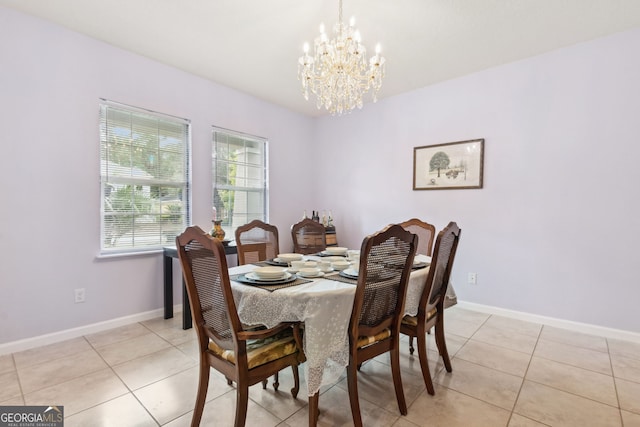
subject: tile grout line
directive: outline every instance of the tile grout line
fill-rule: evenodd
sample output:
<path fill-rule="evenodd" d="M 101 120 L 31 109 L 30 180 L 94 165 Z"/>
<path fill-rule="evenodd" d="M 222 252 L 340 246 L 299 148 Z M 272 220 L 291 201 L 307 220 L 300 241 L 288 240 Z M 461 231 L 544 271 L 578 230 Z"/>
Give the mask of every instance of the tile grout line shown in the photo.
<path fill-rule="evenodd" d="M 624 425 L 623 417 L 622 415 L 622 411 L 618 389 L 617 379 L 614 372 L 613 361 L 612 361 L 610 345 L 609 344 L 609 340 L 605 338 L 605 340 L 607 347 L 607 353 L 609 357 L 609 361 L 611 369 L 612 378 L 613 380 L 614 390 L 616 394 L 616 398 L 618 406 L 618 413 L 620 418 L 620 422 L 623 427 Z"/>
<path fill-rule="evenodd" d="M 509 412 L 509 416 L 507 420 L 506 426 L 508 426 L 510 422 L 515 409 L 516 404 L 527 372 L 525 370 L 525 376 L 522 377 L 521 385 L 511 410 L 510 411 L 496 404 L 466 393 L 459 390 L 451 389 L 450 390 L 492 406 Z M 473 336 L 484 326 L 486 325 L 489 320 L 493 315 L 491 313 L 470 336 L 466 338 L 464 344 L 451 356 L 452 360 L 458 352 L 468 343 L 472 340 Z M 459 359 L 464 361 L 481 367 L 517 377 L 519 376 L 505 372 L 470 361 L 463 359 Z M 503 348 L 509 350 L 513 350 L 508 348 L 479 341 L 475 341 L 488 345 L 492 345 L 498 348 Z M 533 351 L 535 351 L 535 345 L 530 357 L 530 358 L 527 370 L 533 356 Z M 450 389 L 444 385 L 438 383 L 439 386 Z M 539 331 L 536 343 L 536 345 L 540 335 Z"/>
<path fill-rule="evenodd" d="M 26 405 L 26 402 L 25 395 L 20 377 L 15 359 L 14 353 L 11 353 L 11 356 L 18 383 L 18 385 L 20 392 L 20 396 L 24 405 Z"/>
<path fill-rule="evenodd" d="M 103 404 L 114 400 L 126 395 L 129 394 L 137 401 L 144 410 L 159 427 L 161 426 L 158 420 L 151 414 L 147 408 L 138 398 L 133 391 L 129 386 L 118 374 L 110 363 L 106 361 L 102 355 L 92 343 L 84 336 L 85 339 L 98 355 L 102 359 L 112 372 L 124 386 L 128 391 L 128 392 L 124 394 L 105 401 L 77 413 L 78 414 L 85 411 Z M 143 325 L 139 322 L 136 322 L 147 329 L 145 325 Z M 128 340 L 124 340 L 114 344 L 121 343 Z"/>
<path fill-rule="evenodd" d="M 535 351 L 537 347 L 543 331 L 544 325 L 543 325 L 538 332 L 536 339 L 536 342 L 533 348 L 529 357 L 529 361 L 523 375 L 520 387 L 516 395 L 512 409 L 510 413 L 509 418 L 507 422 L 507 427 L 512 419 L 515 412 L 516 407 L 526 380 L 527 374 L 530 368 Z M 531 418 L 525 417 L 529 419 Z M 537 422 L 537 420 L 533 420 Z"/>

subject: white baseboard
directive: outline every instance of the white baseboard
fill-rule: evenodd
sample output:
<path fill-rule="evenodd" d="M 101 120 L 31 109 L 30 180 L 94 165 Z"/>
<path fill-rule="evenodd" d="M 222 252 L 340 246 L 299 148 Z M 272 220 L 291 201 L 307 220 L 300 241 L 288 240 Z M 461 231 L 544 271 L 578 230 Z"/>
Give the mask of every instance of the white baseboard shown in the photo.
<path fill-rule="evenodd" d="M 0 344 L 0 355 L 18 352 L 33 348 L 56 343 L 75 338 L 123 326 L 164 316 L 164 309 L 157 309 L 151 311 L 139 313 L 79 327 L 56 332 L 39 336 L 2 344 Z M 178 304 L 174 306 L 174 316 L 178 313 L 182 313 L 182 304 Z"/>
<path fill-rule="evenodd" d="M 522 312 L 458 300 L 458 307 L 489 314 L 493 314 L 502 316 L 570 330 L 577 332 L 609 338 L 635 342 L 640 343 L 640 333 L 610 328 L 589 324 Z"/>

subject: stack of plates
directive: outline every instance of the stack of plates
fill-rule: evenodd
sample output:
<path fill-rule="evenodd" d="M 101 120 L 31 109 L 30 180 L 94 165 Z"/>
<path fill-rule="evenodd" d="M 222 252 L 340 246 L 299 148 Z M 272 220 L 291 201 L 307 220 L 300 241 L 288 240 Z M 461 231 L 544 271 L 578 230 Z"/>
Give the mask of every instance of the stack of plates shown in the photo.
<path fill-rule="evenodd" d="M 431 260 L 431 258 L 430 256 L 422 255 L 416 255 L 414 258 L 414 262 L 413 260 L 414 265 L 423 263 L 430 264 Z"/>
<path fill-rule="evenodd" d="M 284 253 L 282 254 L 278 254 L 274 261 L 284 263 L 289 263 L 293 261 L 301 260 L 303 259 L 303 255 L 302 254 L 290 253 Z"/>
<path fill-rule="evenodd" d="M 260 280 L 280 280 L 284 279 L 287 273 L 285 268 L 279 267 L 259 267 L 252 272 L 255 277 Z"/>
<path fill-rule="evenodd" d="M 275 285 L 287 283 L 297 280 L 295 276 L 288 272 L 284 272 L 282 276 L 277 278 L 261 278 L 256 275 L 255 272 L 250 272 L 239 276 L 236 280 L 242 283 L 248 284 L 271 285 Z"/>
<path fill-rule="evenodd" d="M 302 277 L 311 278 L 315 278 L 324 276 L 324 274 L 319 268 L 315 267 L 311 268 L 302 268 L 298 271 L 298 275 Z"/>
<path fill-rule="evenodd" d="M 358 273 L 355 269 L 351 268 L 350 268 L 340 271 L 339 275 L 345 277 L 355 279 L 359 278 L 358 277 Z"/>
<path fill-rule="evenodd" d="M 346 255 L 347 253 L 348 248 L 344 247 L 336 247 L 338 246 L 330 247 L 332 246 L 325 248 L 325 252 L 330 255 Z"/>

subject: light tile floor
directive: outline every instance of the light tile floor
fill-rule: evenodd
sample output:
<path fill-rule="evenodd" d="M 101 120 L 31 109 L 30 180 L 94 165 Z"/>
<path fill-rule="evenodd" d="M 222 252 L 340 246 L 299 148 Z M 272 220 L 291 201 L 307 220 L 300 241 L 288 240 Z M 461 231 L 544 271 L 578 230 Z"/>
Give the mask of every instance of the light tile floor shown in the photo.
<path fill-rule="evenodd" d="M 359 375 L 360 402 L 365 426 L 491 426 L 525 427 L 542 426 L 640 426 L 640 344 L 587 335 L 547 326 L 451 307 L 445 314 L 447 344 L 452 359 L 453 373 L 446 373 L 430 335 L 428 344 L 431 371 L 436 385 L 436 396 L 428 396 L 422 379 L 417 354 L 409 356 L 407 338 L 403 338 L 401 365 L 404 390 L 409 407 L 407 416 L 400 416 L 393 389 L 388 354 L 364 364 Z M 65 426 L 159 426 L 178 427 L 190 425 L 197 384 L 197 344 L 194 330 L 181 330 L 181 316 L 173 319 L 155 319 L 31 350 L 0 356 L 0 405 L 65 405 Z M 256 385 L 250 389 L 247 426 L 307 426 L 308 417 L 304 379 L 298 400 L 288 394 L 293 382 L 290 369 L 281 372 L 279 392 Z M 235 389 L 213 370 L 202 425 L 232 426 L 234 417 Z M 321 389 L 319 426 L 352 426 L 346 381 L 343 376 L 339 383 Z"/>

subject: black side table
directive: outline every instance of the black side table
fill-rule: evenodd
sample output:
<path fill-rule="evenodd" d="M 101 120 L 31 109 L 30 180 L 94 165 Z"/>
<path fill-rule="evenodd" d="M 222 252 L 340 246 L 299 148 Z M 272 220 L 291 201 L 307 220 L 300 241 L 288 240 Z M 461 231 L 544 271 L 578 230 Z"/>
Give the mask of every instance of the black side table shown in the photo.
<path fill-rule="evenodd" d="M 178 258 L 177 247 L 163 247 L 164 263 L 163 267 L 164 279 L 164 318 L 168 319 L 173 317 L 173 259 Z M 183 319 L 183 329 L 188 329 L 192 327 L 192 318 L 185 284 L 183 278 L 182 282 L 183 296 L 183 309 L 182 313 Z M 228 255 L 237 254 L 237 247 L 228 245 L 225 248 L 225 254 Z"/>

